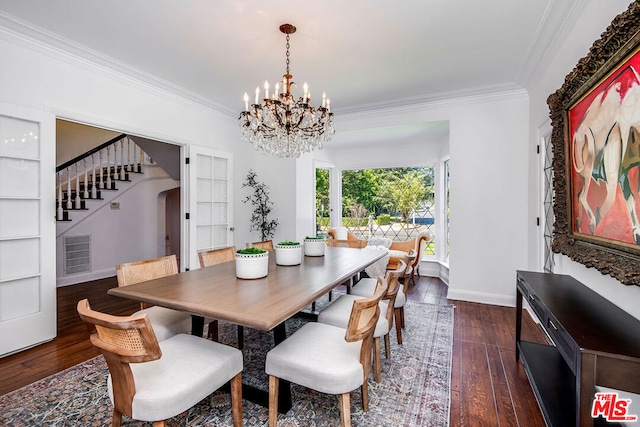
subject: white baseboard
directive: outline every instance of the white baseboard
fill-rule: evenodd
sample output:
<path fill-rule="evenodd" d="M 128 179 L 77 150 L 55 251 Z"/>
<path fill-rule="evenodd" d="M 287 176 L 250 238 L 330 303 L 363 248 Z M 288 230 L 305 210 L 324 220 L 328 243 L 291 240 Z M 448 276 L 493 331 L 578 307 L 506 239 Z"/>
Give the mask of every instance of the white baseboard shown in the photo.
<path fill-rule="evenodd" d="M 511 307 L 515 307 L 515 296 L 480 292 L 466 290 L 454 289 L 449 288 L 447 298 L 451 300 L 456 300 L 479 303 L 488 304 Z"/>

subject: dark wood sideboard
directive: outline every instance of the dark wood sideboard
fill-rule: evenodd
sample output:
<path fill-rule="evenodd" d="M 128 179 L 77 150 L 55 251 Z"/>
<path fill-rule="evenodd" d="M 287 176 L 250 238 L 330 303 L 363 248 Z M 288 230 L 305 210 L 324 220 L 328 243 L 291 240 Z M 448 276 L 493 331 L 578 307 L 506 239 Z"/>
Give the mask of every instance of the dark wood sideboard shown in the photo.
<path fill-rule="evenodd" d="M 517 270 L 516 361 L 521 358 L 541 409 L 547 425 L 555 427 L 576 426 L 585 427 L 594 425 L 591 411 L 596 385 L 640 394 L 640 321 L 570 276 Z M 534 343 L 521 340 L 523 297 L 539 319 L 550 341 L 548 345 Z"/>

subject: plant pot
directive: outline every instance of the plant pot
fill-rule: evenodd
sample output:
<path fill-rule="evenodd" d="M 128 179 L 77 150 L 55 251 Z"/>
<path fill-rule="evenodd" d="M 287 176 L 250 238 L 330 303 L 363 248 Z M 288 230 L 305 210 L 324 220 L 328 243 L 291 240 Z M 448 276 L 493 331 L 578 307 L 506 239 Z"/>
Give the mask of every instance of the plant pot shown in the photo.
<path fill-rule="evenodd" d="M 255 279 L 264 277 L 268 275 L 269 252 L 265 251 L 264 253 L 256 254 L 246 254 L 236 253 L 236 277 L 242 279 Z"/>
<path fill-rule="evenodd" d="M 276 264 L 286 266 L 293 265 L 297 265 L 301 263 L 302 257 L 302 247 L 300 244 L 294 245 L 283 245 L 277 244 L 275 248 L 276 260 Z"/>
<path fill-rule="evenodd" d="M 324 256 L 326 243 L 324 239 L 309 239 L 305 238 L 304 243 L 304 250 L 305 256 Z"/>

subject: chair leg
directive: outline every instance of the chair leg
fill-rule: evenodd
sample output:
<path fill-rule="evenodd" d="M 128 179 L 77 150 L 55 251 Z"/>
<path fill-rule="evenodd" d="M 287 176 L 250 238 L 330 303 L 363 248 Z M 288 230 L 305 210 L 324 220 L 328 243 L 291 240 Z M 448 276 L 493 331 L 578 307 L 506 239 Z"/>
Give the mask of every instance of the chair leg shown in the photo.
<path fill-rule="evenodd" d="M 351 427 L 350 412 L 350 393 L 348 392 L 339 395 L 340 414 L 341 418 L 341 427 Z"/>
<path fill-rule="evenodd" d="M 364 412 L 368 412 L 369 408 L 369 400 L 368 387 L 368 383 L 366 379 L 365 379 L 361 388 L 363 410 Z"/>
<path fill-rule="evenodd" d="M 402 329 L 405 329 L 405 320 L 404 311 L 404 307 L 399 307 L 400 311 L 400 321 Z"/>
<path fill-rule="evenodd" d="M 112 417 L 112 427 L 119 427 L 121 426 L 122 418 L 122 413 L 116 409 L 114 407 Z"/>
<path fill-rule="evenodd" d="M 278 405 L 278 398 L 279 382 L 279 378 L 274 376 L 269 376 L 269 427 L 277 427 Z"/>
<path fill-rule="evenodd" d="M 374 340 L 373 358 L 374 370 L 374 379 L 377 383 L 381 383 L 381 359 L 380 354 L 381 350 L 380 345 L 380 337 L 375 337 Z"/>
<path fill-rule="evenodd" d="M 154 427 L 166 427 L 166 420 L 163 420 L 159 421 L 154 421 L 153 424 Z"/>
<path fill-rule="evenodd" d="M 219 333 L 218 322 L 217 320 L 213 320 L 213 321 L 209 323 L 207 338 L 217 342 L 219 341 Z"/>
<path fill-rule="evenodd" d="M 231 395 L 232 411 L 233 423 L 234 427 L 241 427 L 243 424 L 242 392 L 242 374 L 240 371 L 231 381 Z"/>
<path fill-rule="evenodd" d="M 386 359 L 390 359 L 391 357 L 390 337 L 390 333 L 386 333 L 384 337 L 385 343 L 385 355 Z"/>
<path fill-rule="evenodd" d="M 400 316 L 401 316 L 400 308 L 395 308 L 394 311 L 395 319 L 394 323 L 396 328 L 397 341 L 399 345 L 402 345 L 402 329 L 401 320 Z"/>

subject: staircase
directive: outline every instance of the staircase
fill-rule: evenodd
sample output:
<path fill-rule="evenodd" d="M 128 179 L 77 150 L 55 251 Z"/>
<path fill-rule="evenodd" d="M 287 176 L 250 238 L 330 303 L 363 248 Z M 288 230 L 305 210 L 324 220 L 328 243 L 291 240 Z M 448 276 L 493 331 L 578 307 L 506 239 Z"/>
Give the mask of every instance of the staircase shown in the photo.
<path fill-rule="evenodd" d="M 125 133 L 111 140 L 63 164 L 56 168 L 57 175 L 56 220 L 60 222 L 68 222 L 73 220 L 73 212 L 87 211 L 89 207 L 88 200 L 105 201 L 105 193 L 118 191 L 118 183 L 131 181 L 130 174 L 142 174 L 142 166 L 153 163 L 149 156 Z"/>

